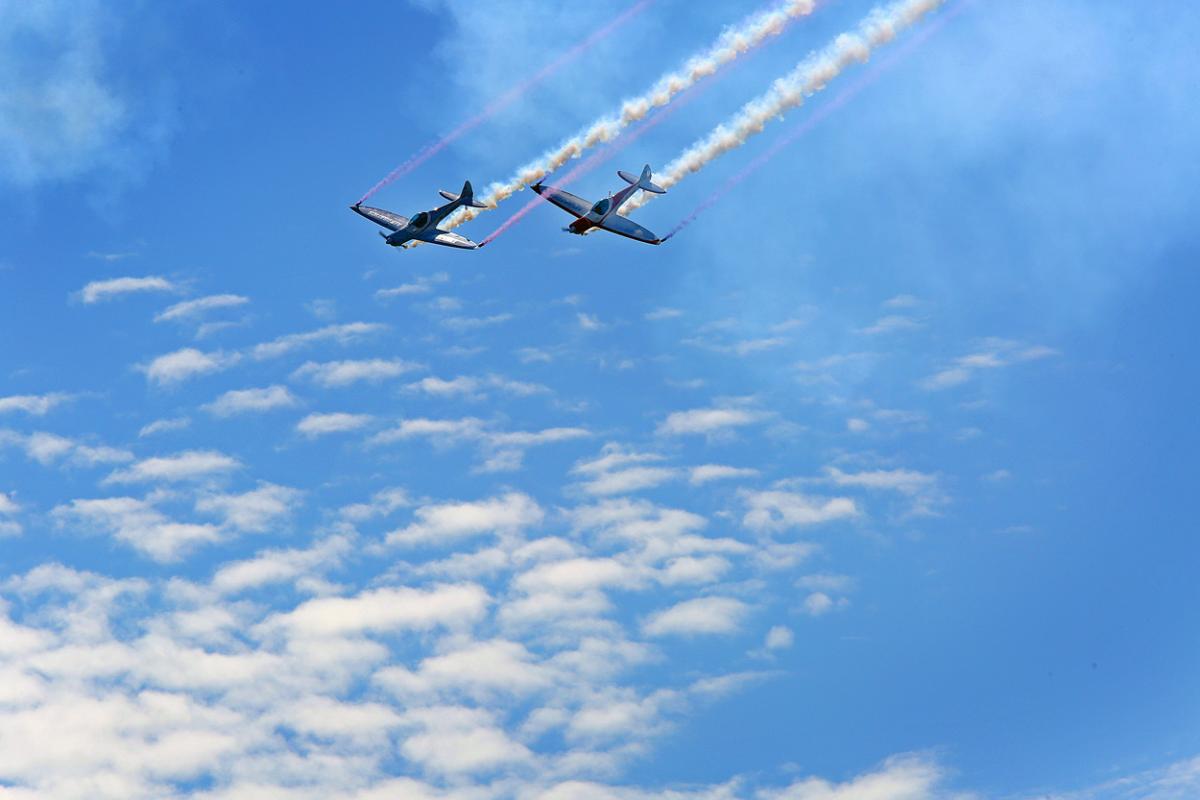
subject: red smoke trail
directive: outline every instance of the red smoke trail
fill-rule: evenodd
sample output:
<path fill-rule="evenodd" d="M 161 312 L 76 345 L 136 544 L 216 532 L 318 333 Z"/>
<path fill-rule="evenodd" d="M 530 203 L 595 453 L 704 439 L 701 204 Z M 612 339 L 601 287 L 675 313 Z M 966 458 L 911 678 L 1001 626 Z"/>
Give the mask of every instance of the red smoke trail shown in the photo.
<path fill-rule="evenodd" d="M 666 242 L 693 222 L 702 213 L 714 205 L 729 192 L 768 163 L 781 151 L 805 135 L 822 122 L 844 107 L 860 93 L 871 86 L 935 34 L 974 1 L 963 0 L 958 5 L 946 11 L 943 15 L 912 37 L 903 45 L 892 52 L 856 81 L 845 88 L 831 100 L 781 138 L 711 194 L 660 240 Z"/>
<path fill-rule="evenodd" d="M 552 61 L 535 74 L 515 86 L 487 105 L 483 111 L 462 123 L 440 139 L 427 145 L 382 179 L 360 198 L 359 203 L 364 202 L 385 186 L 409 173 L 452 143 L 510 105 L 535 86 L 647 9 L 655 0 L 640 0 L 635 4 Z"/>

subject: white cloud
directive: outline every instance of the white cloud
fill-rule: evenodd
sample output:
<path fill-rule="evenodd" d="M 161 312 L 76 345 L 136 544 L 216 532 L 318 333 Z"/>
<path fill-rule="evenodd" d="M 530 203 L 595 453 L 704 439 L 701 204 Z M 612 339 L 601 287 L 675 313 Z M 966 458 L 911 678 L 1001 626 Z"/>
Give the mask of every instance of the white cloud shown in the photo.
<path fill-rule="evenodd" d="M 791 528 L 815 525 L 831 521 L 857 516 L 859 512 L 853 500 L 844 497 L 830 498 L 818 498 L 781 490 L 755 491 L 742 490 L 740 494 L 747 507 L 747 511 L 743 518 L 743 524 L 754 531 L 779 531 Z"/>
<path fill-rule="evenodd" d="M 485 710 L 462 707 L 436 707 L 410 711 L 405 718 L 420 727 L 406 737 L 400 747 L 405 757 L 438 774 L 453 775 L 492 771 L 504 765 L 532 761 L 532 753 L 523 745 L 510 738 Z"/>
<path fill-rule="evenodd" d="M 672 559 L 657 577 L 663 584 L 671 586 L 687 584 L 705 584 L 714 582 L 731 569 L 732 565 L 728 559 L 720 556 L 712 555 L 701 557 L 686 556 Z"/>
<path fill-rule="evenodd" d="M 168 432 L 182 430 L 190 426 L 191 422 L 190 418 L 186 417 L 179 417 L 177 418 L 167 418 L 156 420 L 143 426 L 138 433 L 138 437 L 142 438 Z"/>
<path fill-rule="evenodd" d="M 749 612 L 750 607 L 742 601 L 726 597 L 705 597 L 686 601 L 651 615 L 642 626 L 643 632 L 650 636 L 710 634 L 731 634 L 737 632 L 741 622 Z"/>
<path fill-rule="evenodd" d="M 185 451 L 172 456 L 152 457 L 138 462 L 128 469 L 112 473 L 104 482 L 177 481 L 186 481 L 232 471 L 241 467 L 240 461 L 216 451 L 207 451 Z"/>
<path fill-rule="evenodd" d="M 113 497 L 98 499 L 77 499 L 55 508 L 52 513 L 61 526 L 73 521 L 99 528 L 109 533 L 116 539 L 132 546 L 155 560 L 166 562 L 175 561 L 188 551 L 201 544 L 216 541 L 220 538 L 220 530 L 214 525 L 182 523 L 172 520 L 145 501 L 130 497 Z"/>
<path fill-rule="evenodd" d="M 0 514 L 11 515 L 20 512 L 20 505 L 14 500 L 10 494 L 0 491 Z"/>
<path fill-rule="evenodd" d="M 340 387 L 363 381 L 375 383 L 419 369 L 421 365 L 400 359 L 366 359 L 337 361 L 320 363 L 311 361 L 307 362 L 292 373 L 292 378 L 308 378 L 325 387 Z"/>
<path fill-rule="evenodd" d="M 677 472 L 674 468 L 656 467 L 632 467 L 603 473 L 581 484 L 581 488 L 587 493 L 595 495 L 607 495 L 627 493 L 660 485 L 677 477 Z"/>
<path fill-rule="evenodd" d="M 856 473 L 847 473 L 835 467 L 825 467 L 829 482 L 842 487 L 855 487 L 875 491 L 887 491 L 896 492 L 912 499 L 912 505 L 909 513 L 916 515 L 935 515 L 938 507 L 948 502 L 948 498 L 941 489 L 936 475 L 905 469 L 877 470 L 869 470 Z"/>
<path fill-rule="evenodd" d="M 608 495 L 626 493 L 660 485 L 679 476 L 679 471 L 673 468 L 647 465 L 664 459 L 661 455 L 628 450 L 615 443 L 608 443 L 602 448 L 601 455 L 595 459 L 577 462 L 572 468 L 571 473 L 587 477 L 580 485 L 581 490 L 594 495 Z"/>
<path fill-rule="evenodd" d="M 648 462 L 656 462 L 664 460 L 663 455 L 651 453 L 642 453 L 627 449 L 619 444 L 610 442 L 604 445 L 598 458 L 586 461 L 577 462 L 570 471 L 574 474 L 595 475 L 602 475 L 631 464 L 640 464 Z"/>
<path fill-rule="evenodd" d="M 329 434 L 347 432 L 357 430 L 371 423 L 373 419 L 371 415 L 340 412 L 316 413 L 310 414 L 300 420 L 296 427 L 298 432 L 308 437 L 313 438 Z"/>
<path fill-rule="evenodd" d="M 381 633 L 406 630 L 423 631 L 438 627 L 456 628 L 473 624 L 482 618 L 490 601 L 486 592 L 475 584 L 440 585 L 427 590 L 404 587 L 368 590 L 351 597 L 328 597 L 306 601 L 292 611 L 276 615 L 267 621 L 268 627 L 281 627 L 298 637 L 324 637 L 368 632 Z"/>
<path fill-rule="evenodd" d="M 84 303 L 89 304 L 108 300 L 124 294 L 155 291 L 160 292 L 176 291 L 176 286 L 168 280 L 159 276 L 147 276 L 145 277 L 126 277 L 90 282 L 79 292 L 81 298 Z"/>
<path fill-rule="evenodd" d="M 480 385 L 478 380 L 465 376 L 460 376 L 450 380 L 445 380 L 431 375 L 419 381 L 408 385 L 407 389 L 414 391 L 420 391 L 437 397 L 464 396 L 474 395 L 478 390 Z"/>
<path fill-rule="evenodd" d="M 543 509 L 531 498 L 523 493 L 511 492 L 501 496 L 481 501 L 437 504 L 422 506 L 415 511 L 415 521 L 405 528 L 389 533 L 387 543 L 410 545 L 432 543 L 444 543 L 494 532 L 515 531 L 540 524 L 544 516 Z"/>
<path fill-rule="evenodd" d="M 293 351 L 319 343 L 331 341 L 340 345 L 345 345 L 387 329 L 386 325 L 379 323 L 354 322 L 350 323 L 329 325 L 314 331 L 281 336 L 269 342 L 259 344 L 250 349 L 250 353 L 253 358 L 260 360 L 281 357 Z"/>
<path fill-rule="evenodd" d="M 54 408 L 72 399 L 71 395 L 60 393 L 49 393 L 41 395 L 17 395 L 0 397 L 0 414 L 17 411 L 36 416 L 44 415 Z"/>
<path fill-rule="evenodd" d="M 534 431 L 492 432 L 483 435 L 482 444 L 485 460 L 479 470 L 483 472 L 511 471 L 520 468 L 525 450 L 532 447 L 590 437 L 592 433 L 585 428 L 571 427 L 558 427 Z"/>
<path fill-rule="evenodd" d="M 252 558 L 222 565 L 213 576 L 212 587 L 222 594 L 232 594 L 263 586 L 310 577 L 316 570 L 336 565 L 352 548 L 351 540 L 343 536 L 332 536 L 306 549 L 271 550 L 258 553 Z"/>
<path fill-rule="evenodd" d="M 805 599 L 803 605 L 804 611 L 812 616 L 820 616 L 828 612 L 834 608 L 835 602 L 830 596 L 823 592 L 815 592 L 808 595 Z"/>
<path fill-rule="evenodd" d="M 75 446 L 74 441 L 58 435 L 42 432 L 36 432 L 24 439 L 24 447 L 27 455 L 42 464 L 47 465 L 69 453 Z"/>
<path fill-rule="evenodd" d="M 887 315 L 877 320 L 870 326 L 861 329 L 857 332 L 867 335 L 879 335 L 919 329 L 924 326 L 919 321 L 900 315 Z"/>
<path fill-rule="evenodd" d="M 172 385 L 195 376 L 223 370 L 236 363 L 239 359 L 238 354 L 205 353 L 194 348 L 184 348 L 156 358 L 142 368 L 149 380 L 160 385 Z"/>
<path fill-rule="evenodd" d="M 577 322 L 582 330 L 593 331 L 599 330 L 605 327 L 596 316 L 587 314 L 579 311 L 576 315 Z"/>
<path fill-rule="evenodd" d="M 158 314 L 154 318 L 155 322 L 187 320 L 197 317 L 213 309 L 226 308 L 239 306 L 249 302 L 249 298 L 234 294 L 218 294 L 195 299 L 174 304 Z"/>
<path fill-rule="evenodd" d="M 259 413 L 275 409 L 293 407 L 298 403 L 297 398 L 283 385 L 274 385 L 269 387 L 227 391 L 211 403 L 202 407 L 211 414 L 220 417 L 227 417 L 249 413 Z"/>
<path fill-rule="evenodd" d="M 519 431 L 491 433 L 487 435 L 487 443 L 496 448 L 525 448 L 540 445 L 591 437 L 591 432 L 586 429 L 577 427 L 557 427 L 544 429 L 537 431 Z"/>
<path fill-rule="evenodd" d="M 412 283 L 404 284 L 395 287 L 376 290 L 375 295 L 377 300 L 388 300 L 396 297 L 428 293 L 432 291 L 437 283 L 443 283 L 449 280 L 448 273 L 441 272 L 428 276 L 420 277 Z"/>
<path fill-rule="evenodd" d="M 224 527 L 246 532 L 260 533 L 270 530 L 279 522 L 288 518 L 300 503 L 303 493 L 295 489 L 266 482 L 254 490 L 240 494 L 213 494 L 200 497 L 194 505 L 198 512 L 222 517 Z"/>
<path fill-rule="evenodd" d="M 502 313 L 485 317 L 479 317 L 475 318 L 458 316 L 445 318 L 440 321 L 442 325 L 457 332 L 465 332 L 501 324 L 512 319 L 513 315 L 509 313 Z"/>
<path fill-rule="evenodd" d="M 752 468 L 739 468 L 725 465 L 708 464 L 692 467 L 689 471 L 689 482 L 694 485 L 702 485 L 715 480 L 723 480 L 757 476 L 759 471 Z"/>
<path fill-rule="evenodd" d="M 839 784 L 815 777 L 802 779 L 785 788 L 776 790 L 768 789 L 759 793 L 759 800 L 937 800 L 941 798 L 948 800 L 955 796 L 937 791 L 937 785 L 944 779 L 941 769 L 933 762 L 917 756 L 900 756 L 888 760 L 878 769 Z M 965 800 L 970 796 L 957 795 Z"/>
<path fill-rule="evenodd" d="M 765 647 L 769 650 L 778 650 L 790 648 L 794 642 L 794 635 L 790 628 L 783 626 L 773 626 L 768 632 L 765 642 Z"/>
<path fill-rule="evenodd" d="M 865 471 L 857 473 L 846 473 L 836 467 L 826 467 L 826 472 L 831 482 L 838 486 L 851 486 L 877 490 L 888 490 L 895 491 L 908 495 L 913 495 L 930 490 L 936 486 L 937 479 L 934 475 L 912 470 L 900 469 Z"/>
<path fill-rule="evenodd" d="M 762 413 L 740 408 L 705 408 L 670 413 L 658 427 L 658 434 L 666 435 L 712 434 L 755 423 L 762 419 Z"/>
<path fill-rule="evenodd" d="M 883 303 L 884 308 L 897 309 L 914 307 L 920 304 L 920 300 L 912 294 L 902 294 L 894 296 Z"/>
<path fill-rule="evenodd" d="M 479 446 L 484 462 L 478 469 L 483 472 L 511 471 L 520 467 L 525 450 L 532 447 L 587 437 L 591 435 L 586 429 L 568 427 L 550 428 L 537 431 L 491 431 L 482 420 L 472 417 L 437 420 L 422 418 L 402 420 L 399 425 L 376 434 L 368 440 L 368 445 L 385 445 L 416 438 L 428 438 L 435 447 L 443 448 L 472 441 Z"/>
<path fill-rule="evenodd" d="M 123 449 L 106 446 L 93 446 L 82 444 L 76 444 L 71 454 L 71 463 L 87 466 L 95 466 L 101 464 L 130 462 L 134 457 L 132 453 Z"/>
<path fill-rule="evenodd" d="M 948 366 L 920 381 L 919 385 L 926 390 L 934 391 L 946 389 L 966 383 L 979 371 L 1006 367 L 1017 364 L 1039 360 L 1059 355 L 1058 351 L 1042 345 L 1027 346 L 1008 340 L 996 338 L 989 338 L 980 343 L 980 347 L 974 352 L 956 359 Z"/>
<path fill-rule="evenodd" d="M 401 667 L 384 668 L 375 675 L 375 682 L 399 698 L 409 700 L 427 698 L 431 692 L 461 696 L 481 701 L 495 699 L 496 695 L 525 696 L 550 688 L 555 679 L 553 671 L 540 663 L 521 643 L 500 639 L 482 642 L 468 642 L 447 652 L 425 658 L 415 672 Z"/>
<path fill-rule="evenodd" d="M 476 418 L 464 418 L 456 420 L 435 420 L 424 418 L 404 419 L 395 427 L 378 433 L 369 440 L 370 445 L 383 445 L 415 438 L 427 437 L 440 445 L 454 444 L 463 440 L 481 438 L 484 432 L 483 421 Z"/>
<path fill-rule="evenodd" d="M 1200 795 L 1200 756 L 1194 756 L 1129 775 L 1124 775 L 1097 785 L 1080 790 L 1049 794 L 1043 791 L 1029 796 L 1025 800 L 1192 800 Z"/>
<path fill-rule="evenodd" d="M 709 338 L 700 336 L 684 339 L 683 343 L 713 352 L 730 355 L 744 356 L 759 352 L 771 350 L 785 345 L 790 342 L 789 338 L 778 336 L 762 337 L 751 339 L 745 339 L 728 342 L 715 341 Z"/>
<path fill-rule="evenodd" d="M 661 307 L 648 312 L 643 317 L 648 321 L 655 321 L 676 318 L 682 316 L 683 312 L 678 309 L 666 307 Z"/>
<path fill-rule="evenodd" d="M 553 361 L 555 357 L 553 353 L 543 348 L 525 347 L 515 351 L 522 364 L 537 363 L 549 363 Z"/>
<path fill-rule="evenodd" d="M 88 445 L 59 435 L 41 431 L 34 432 L 27 436 L 0 429 L 0 445 L 9 444 L 21 447 L 29 458 L 47 466 L 66 458 L 68 463 L 75 466 L 91 467 L 101 464 L 126 462 L 133 459 L 133 454 L 126 450 L 102 445 Z"/>
<path fill-rule="evenodd" d="M 375 517 L 386 516 L 398 509 L 410 506 L 412 502 L 407 492 L 402 488 L 394 487 L 377 491 L 368 503 L 359 503 L 346 506 L 339 510 L 342 516 L 353 521 L 364 521 Z"/>
<path fill-rule="evenodd" d="M 611 558 L 585 558 L 581 557 L 555 561 L 538 565 L 518 576 L 513 583 L 515 587 L 528 593 L 547 592 L 574 594 L 614 586 L 630 586 L 643 581 L 643 573 L 634 567 Z"/>

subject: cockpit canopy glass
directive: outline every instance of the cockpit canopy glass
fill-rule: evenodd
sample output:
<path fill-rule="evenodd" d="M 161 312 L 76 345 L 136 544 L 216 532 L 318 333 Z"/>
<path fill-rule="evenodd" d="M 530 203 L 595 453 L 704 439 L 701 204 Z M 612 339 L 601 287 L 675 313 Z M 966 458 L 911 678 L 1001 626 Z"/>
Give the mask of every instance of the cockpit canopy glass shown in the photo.
<path fill-rule="evenodd" d="M 601 216 L 607 213 L 611 204 L 611 198 L 604 198 L 596 203 L 592 208 L 592 213 Z"/>
<path fill-rule="evenodd" d="M 428 212 L 423 211 L 416 214 L 412 219 L 410 223 L 413 226 L 417 228 L 421 228 L 427 225 L 429 221 L 429 216 Z"/>

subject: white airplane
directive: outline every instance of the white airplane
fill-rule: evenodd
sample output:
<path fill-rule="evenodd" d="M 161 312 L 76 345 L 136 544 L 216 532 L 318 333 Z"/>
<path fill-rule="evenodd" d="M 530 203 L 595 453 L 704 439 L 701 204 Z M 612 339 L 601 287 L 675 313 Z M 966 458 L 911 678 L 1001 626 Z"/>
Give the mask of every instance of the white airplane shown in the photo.
<path fill-rule="evenodd" d="M 564 190 L 544 185 L 539 181 L 530 188 L 550 202 L 575 216 L 576 220 L 563 230 L 576 234 L 585 234 L 596 228 L 606 230 L 638 241 L 657 245 L 662 241 L 647 229 L 618 213 L 619 208 L 638 190 L 664 195 L 665 190 L 651 181 L 652 174 L 650 166 L 646 164 L 638 177 L 622 170 L 616 174 L 631 185 L 593 204 Z"/>
<path fill-rule="evenodd" d="M 441 189 L 438 194 L 451 202 L 432 210 L 419 212 L 410 219 L 386 210 L 364 206 L 358 203 L 350 207 L 356 213 L 388 229 L 391 233 L 379 232 L 388 245 L 406 247 L 410 242 L 419 241 L 464 249 L 477 249 L 479 245 L 466 237 L 437 227 L 440 222 L 459 207 L 466 206 L 477 208 L 486 208 L 484 204 L 474 201 L 471 183 L 466 181 L 459 196 Z"/>

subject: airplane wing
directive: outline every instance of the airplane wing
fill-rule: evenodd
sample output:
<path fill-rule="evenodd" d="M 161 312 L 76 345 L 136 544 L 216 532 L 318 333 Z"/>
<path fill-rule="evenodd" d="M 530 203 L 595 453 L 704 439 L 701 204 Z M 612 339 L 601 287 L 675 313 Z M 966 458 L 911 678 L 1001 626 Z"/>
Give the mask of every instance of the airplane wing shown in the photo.
<path fill-rule="evenodd" d="M 422 240 L 431 243 L 463 249 L 477 249 L 479 245 L 471 240 L 456 233 L 445 231 L 430 231 L 427 235 L 421 237 Z"/>
<path fill-rule="evenodd" d="M 408 225 L 409 220 L 404 216 L 378 208 L 357 205 L 350 207 L 358 214 L 380 225 L 393 231 L 401 230 Z"/>
<path fill-rule="evenodd" d="M 545 186 L 539 183 L 531 187 L 545 199 L 576 217 L 584 217 L 590 210 L 593 204 L 564 190 L 549 186 Z"/>
<path fill-rule="evenodd" d="M 639 241 L 656 245 L 662 243 L 651 231 L 623 216 L 614 213 L 609 216 L 599 225 L 602 229 Z"/>

